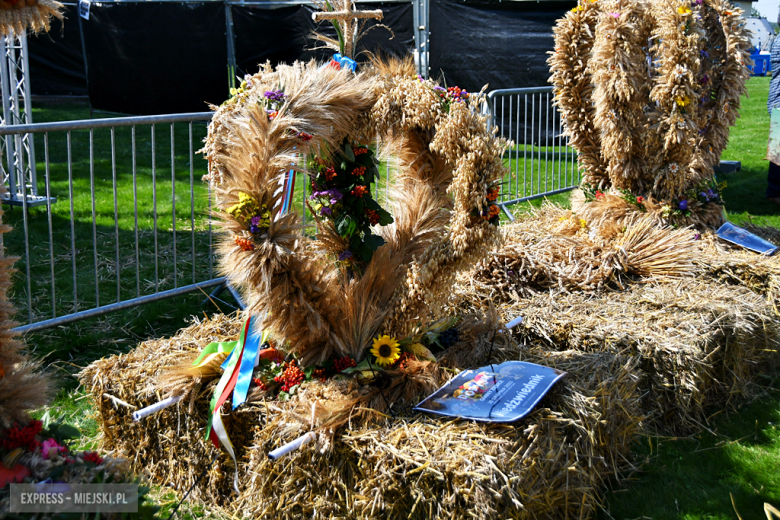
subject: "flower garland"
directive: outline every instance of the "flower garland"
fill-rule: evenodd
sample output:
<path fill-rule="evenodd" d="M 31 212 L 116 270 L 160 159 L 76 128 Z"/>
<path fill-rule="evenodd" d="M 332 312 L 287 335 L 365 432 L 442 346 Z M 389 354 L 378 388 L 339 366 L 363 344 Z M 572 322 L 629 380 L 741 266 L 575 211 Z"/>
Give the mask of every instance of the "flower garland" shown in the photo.
<path fill-rule="evenodd" d="M 460 336 L 457 318 L 443 318 L 425 327 L 416 327 L 408 337 L 399 340 L 389 335 L 380 335 L 373 339 L 363 358 L 360 362 L 348 356 L 332 359 L 302 368 L 297 359 L 290 355 L 286 355 L 289 360 L 281 359 L 286 356 L 280 348 L 275 356 L 261 356 L 252 376 L 253 386 L 267 398 L 286 400 L 297 393 L 303 385 L 315 380 L 324 381 L 330 378 L 339 379 L 357 378 L 360 383 L 364 384 L 373 382 L 387 370 L 405 371 L 409 361 L 436 361 L 433 351 L 445 350 L 460 341 Z"/>
<path fill-rule="evenodd" d="M 714 179 L 704 179 L 680 196 L 667 200 L 661 200 L 647 199 L 641 195 L 637 195 L 625 189 L 614 189 L 607 191 L 603 191 L 589 184 L 585 183 L 580 186 L 586 203 L 605 200 L 607 194 L 621 199 L 641 212 L 647 212 L 647 205 L 650 201 L 655 206 L 659 206 L 662 217 L 673 224 L 681 218 L 690 218 L 697 214 L 705 213 L 715 205 L 723 208 L 724 204 L 722 192 L 727 186 L 726 182 L 717 183 Z"/>
<path fill-rule="evenodd" d="M 376 202 L 371 193 L 371 186 L 379 176 L 376 159 L 373 152 L 368 146 L 356 144 L 347 138 L 337 153 L 331 156 L 330 161 L 318 159 L 315 171 L 310 178 L 312 194 L 310 207 L 317 217 L 329 220 L 347 247 L 339 253 L 338 260 L 357 266 L 368 264 L 377 248 L 386 243 L 382 237 L 372 232 L 371 226 L 386 226 L 393 222 L 392 216 Z"/>

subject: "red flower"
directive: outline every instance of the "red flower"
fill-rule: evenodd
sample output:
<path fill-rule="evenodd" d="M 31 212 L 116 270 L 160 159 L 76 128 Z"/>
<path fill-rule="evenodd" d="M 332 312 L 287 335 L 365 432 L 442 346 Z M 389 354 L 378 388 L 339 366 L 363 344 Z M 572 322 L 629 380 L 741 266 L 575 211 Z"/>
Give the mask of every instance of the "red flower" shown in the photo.
<path fill-rule="evenodd" d="M 645 200 L 642 196 L 637 196 L 636 201 L 638 204 L 642 204 Z"/>
<path fill-rule="evenodd" d="M 103 463 L 104 459 L 96 452 L 91 452 L 85 451 L 82 456 L 82 459 L 86 462 L 91 462 L 99 466 Z"/>
<path fill-rule="evenodd" d="M 595 194 L 595 198 L 597 199 L 601 199 L 604 197 L 604 193 L 600 191 L 596 191 Z"/>

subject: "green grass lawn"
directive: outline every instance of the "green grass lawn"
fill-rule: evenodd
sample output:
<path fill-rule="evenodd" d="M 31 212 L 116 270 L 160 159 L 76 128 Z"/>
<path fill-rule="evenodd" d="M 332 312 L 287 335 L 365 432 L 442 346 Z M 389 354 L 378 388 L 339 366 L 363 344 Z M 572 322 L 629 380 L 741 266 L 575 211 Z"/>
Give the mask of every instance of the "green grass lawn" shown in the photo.
<path fill-rule="evenodd" d="M 174 125 L 174 179 L 171 172 L 170 124 L 155 127 L 156 184 L 152 184 L 151 127 L 139 127 L 136 131 L 139 237 L 136 263 L 134 198 L 129 129 L 116 130 L 118 219 L 114 219 L 111 137 L 109 130 L 94 131 L 96 218 L 93 230 L 89 161 L 89 132 L 72 133 L 75 235 L 71 236 L 66 143 L 62 134 L 49 136 L 51 191 L 59 200 L 52 208 L 55 308 L 58 315 L 80 308 L 117 301 L 117 290 L 123 299 L 192 282 L 210 278 L 215 259 L 210 259 L 207 229 L 208 190 L 200 180 L 205 171 L 205 161 L 196 154 L 192 162 L 194 182 L 190 188 L 190 157 L 187 124 Z M 742 518 L 763 518 L 762 505 L 764 501 L 780 506 L 780 384 L 767 375 L 767 396 L 734 413 L 714 410 L 709 432 L 685 439 L 642 437 L 635 446 L 636 459 L 642 468 L 626 485 L 608 492 L 600 517 L 604 519 L 650 518 L 659 519 L 736 519 L 729 492 Z M 84 446 L 94 446 L 98 426 L 85 392 L 77 388 L 74 372 L 97 358 L 128 351 L 141 340 L 175 334 L 189 316 L 218 310 L 211 304 L 203 305 L 204 294 L 194 294 L 26 336 L 26 341 L 36 356 L 43 358 L 58 379 L 61 390 L 48 410 L 53 417 L 61 417 L 85 431 Z M 719 177 L 729 183 L 724 194 L 732 221 L 752 221 L 780 227 L 780 207 L 765 201 L 767 163 L 765 157 L 769 122 L 766 110 L 768 78 L 751 78 L 739 121 L 723 159 L 742 161 L 742 171 Z M 570 162 L 555 162 L 546 148 L 516 146 L 505 160 L 512 173 L 504 179 L 504 199 L 533 194 L 544 188 L 544 172 L 555 171 L 555 181 L 548 180 L 547 190 L 562 187 L 578 177 Z M 43 208 L 31 209 L 28 223 L 32 241 L 30 255 L 31 291 L 34 319 L 47 319 L 52 313 L 48 218 Z M 90 118 L 86 105 L 36 108 L 35 122 Z M 17 229 L 4 238 L 9 253 L 24 257 L 22 210 L 6 208 L 6 221 Z M 26 322 L 26 261 L 21 258 L 12 297 Z M 40 184 L 43 188 L 44 145 L 42 136 L 36 138 Z M 176 503 L 172 494 L 157 490 L 157 497 L 169 512 Z M 205 134 L 205 124 L 192 125 L 195 150 Z M 380 167 L 383 188 L 392 172 L 392 159 Z M 157 252 L 154 243 L 153 187 L 157 196 Z M 177 232 L 174 242 L 171 203 L 174 185 L 177 208 L 175 223 Z M 544 202 L 541 198 L 514 206 L 519 213 Z M 549 199 L 567 205 L 569 194 L 558 194 Z M 301 207 L 303 186 L 299 177 L 296 206 Z M 207 513 L 195 507 L 184 516 L 203 516 Z M 74 239 L 77 283 L 73 290 Z M 99 238 L 96 251 L 91 244 L 94 234 Z M 119 235 L 119 263 L 115 245 Z M 232 309 L 218 302 L 225 312 Z M 191 233 L 194 219 L 194 249 Z"/>

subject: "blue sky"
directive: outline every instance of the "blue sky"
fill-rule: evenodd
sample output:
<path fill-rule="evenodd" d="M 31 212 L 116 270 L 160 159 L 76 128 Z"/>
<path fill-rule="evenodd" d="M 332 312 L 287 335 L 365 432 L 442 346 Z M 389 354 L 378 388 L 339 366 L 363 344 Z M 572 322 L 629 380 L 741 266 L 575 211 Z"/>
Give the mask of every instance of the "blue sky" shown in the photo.
<path fill-rule="evenodd" d="M 757 0 L 753 5 L 762 15 L 771 21 L 776 21 L 778 14 L 778 10 L 780 6 L 780 2 L 776 0 Z"/>

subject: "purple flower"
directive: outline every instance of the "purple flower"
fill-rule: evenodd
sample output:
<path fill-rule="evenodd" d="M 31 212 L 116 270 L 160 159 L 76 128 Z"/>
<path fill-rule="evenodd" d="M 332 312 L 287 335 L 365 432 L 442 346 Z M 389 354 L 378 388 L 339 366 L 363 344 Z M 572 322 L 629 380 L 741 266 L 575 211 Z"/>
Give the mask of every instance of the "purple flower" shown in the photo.
<path fill-rule="evenodd" d="M 251 218 L 250 223 L 253 226 L 258 226 L 260 222 L 261 218 L 260 215 L 255 215 L 255 216 Z"/>
<path fill-rule="evenodd" d="M 709 196 L 704 192 L 700 192 L 700 194 L 705 200 L 709 201 Z"/>
<path fill-rule="evenodd" d="M 331 216 L 332 214 L 332 209 L 329 207 L 322 207 L 320 211 L 321 215 L 326 216 Z"/>
<path fill-rule="evenodd" d="M 274 91 L 267 91 L 263 94 L 269 101 L 278 102 L 284 102 L 286 99 L 286 97 L 282 90 L 276 90 Z"/>
<path fill-rule="evenodd" d="M 707 194 L 707 198 L 709 199 L 713 199 L 715 198 L 715 194 L 713 190 L 712 189 L 708 189 Z"/>
<path fill-rule="evenodd" d="M 433 89 L 437 91 L 445 91 L 446 93 L 446 89 L 440 86 L 435 86 Z"/>
<path fill-rule="evenodd" d="M 250 226 L 249 230 L 251 234 L 258 234 L 261 232 L 261 228 L 259 226 L 255 225 L 250 225 Z"/>
<path fill-rule="evenodd" d="M 340 261 L 344 261 L 352 258 L 353 256 L 352 252 L 348 250 L 345 250 L 339 255 L 338 260 Z"/>
<path fill-rule="evenodd" d="M 683 211 L 686 211 L 688 208 L 688 202 L 687 200 L 683 200 L 679 202 L 679 209 Z"/>
<path fill-rule="evenodd" d="M 343 197 L 343 193 L 336 189 L 329 189 L 331 190 L 316 191 L 311 195 L 311 199 L 314 199 L 318 197 L 328 197 L 330 201 L 330 204 L 335 204 L 339 202 Z"/>
<path fill-rule="evenodd" d="M 622 13 L 616 12 L 612 12 L 614 13 L 610 13 L 610 15 L 617 19 L 620 18 L 621 14 Z"/>
<path fill-rule="evenodd" d="M 701 51 L 700 49 L 700 55 L 705 58 L 709 58 L 709 56 L 708 52 L 702 49 Z M 706 77 L 706 74 L 705 75 Z"/>
<path fill-rule="evenodd" d="M 701 235 L 700 233 L 696 233 L 693 237 L 693 240 L 699 240 L 701 239 Z"/>

